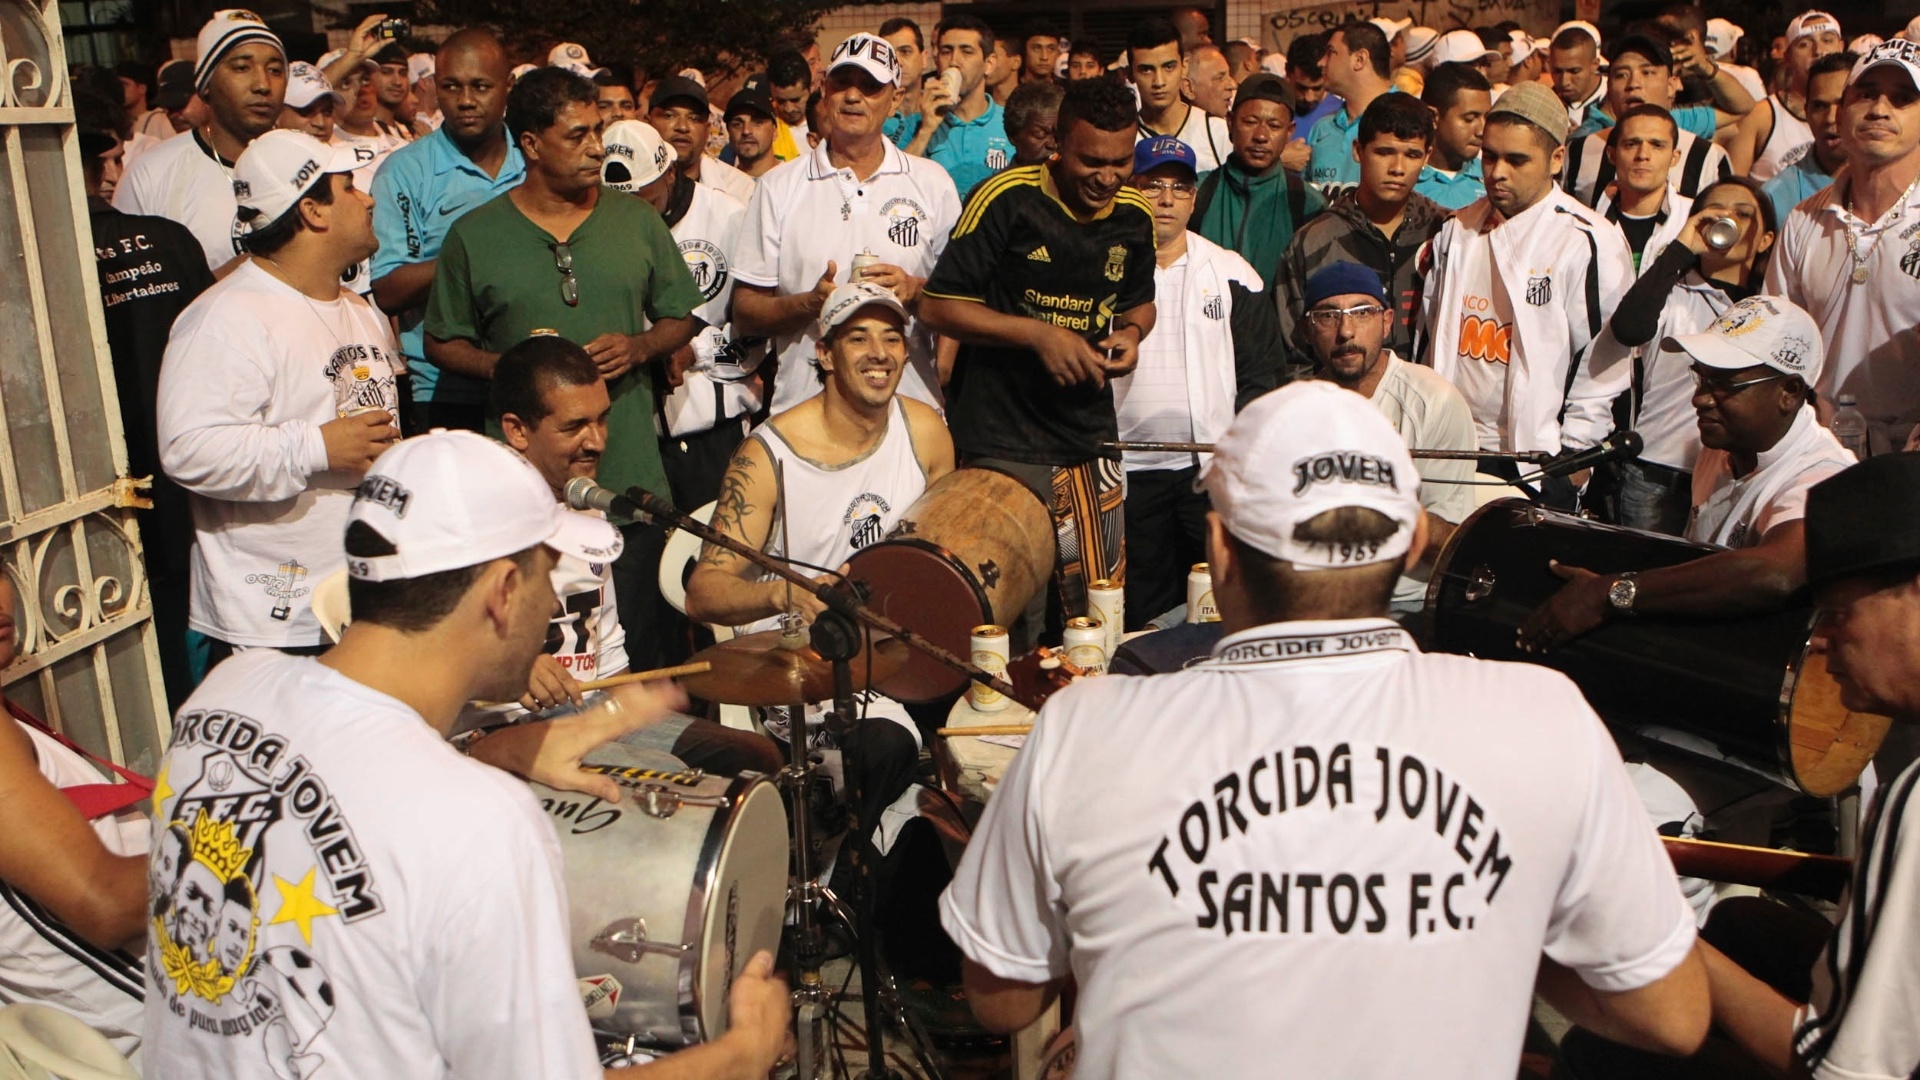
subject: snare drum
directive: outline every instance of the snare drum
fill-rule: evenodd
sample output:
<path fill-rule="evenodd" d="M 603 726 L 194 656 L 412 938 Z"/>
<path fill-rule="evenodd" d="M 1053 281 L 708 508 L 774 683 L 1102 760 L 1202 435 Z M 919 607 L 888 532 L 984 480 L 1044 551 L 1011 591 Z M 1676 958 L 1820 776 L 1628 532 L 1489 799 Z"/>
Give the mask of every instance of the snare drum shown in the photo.
<path fill-rule="evenodd" d="M 777 950 L 784 917 L 788 864 L 785 810 L 775 785 L 754 773 L 731 780 L 682 769 L 667 756 L 611 743 L 588 756 L 587 768 L 605 772 L 627 789 L 616 806 L 586 795 L 532 785 L 558 836 L 563 856 L 576 973 L 592 1027 L 607 1046 L 625 1046 L 629 1039 L 652 1048 L 674 1048 L 711 1040 L 726 1031 L 729 987 L 757 950 Z"/>
<path fill-rule="evenodd" d="M 1849 711 L 1840 703 L 1838 685 L 1827 672 L 1824 655 L 1809 652 L 1814 613 L 1805 604 L 1762 615 L 1707 620 L 1645 616 L 1611 621 L 1544 654 L 1523 654 L 1514 642 L 1518 627 L 1565 583 L 1548 569 L 1549 559 L 1604 574 L 1676 565 L 1719 549 L 1663 535 L 1605 525 L 1540 508 L 1521 499 L 1502 499 L 1475 512 L 1454 532 L 1436 565 L 1427 593 L 1434 650 L 1494 659 L 1539 662 L 1568 674 L 1606 721 L 1639 730 L 1670 728 L 1684 734 L 1688 748 L 1747 767 L 1814 796 L 1830 796 L 1852 786 L 1877 749 L 1888 725 L 1888 718 Z"/>

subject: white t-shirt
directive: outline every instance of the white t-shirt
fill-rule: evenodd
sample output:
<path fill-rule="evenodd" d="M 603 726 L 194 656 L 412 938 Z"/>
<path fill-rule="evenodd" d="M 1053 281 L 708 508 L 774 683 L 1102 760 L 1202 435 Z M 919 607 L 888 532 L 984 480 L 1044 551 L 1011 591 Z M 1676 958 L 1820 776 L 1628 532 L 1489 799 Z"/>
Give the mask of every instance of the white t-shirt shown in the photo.
<path fill-rule="evenodd" d="M 384 129 L 376 128 L 376 133 L 369 136 L 357 135 L 336 124 L 331 142 L 334 146 L 351 147 L 358 163 L 353 172 L 354 187 L 361 192 L 371 192 L 373 179 L 379 167 L 392 152 L 405 144 L 404 140 Z"/>
<path fill-rule="evenodd" d="M 704 300 L 692 314 L 706 324 L 691 341 L 696 362 L 685 374 L 682 385 L 671 390 L 660 404 L 666 435 L 679 436 L 711 430 L 721 419 L 741 417 L 760 409 L 761 396 L 746 378 L 761 362 L 767 349 L 766 338 L 735 340 L 728 310 L 734 285 L 730 254 L 745 206 L 718 188 L 696 183 L 687 210 L 670 231 Z M 703 171 L 718 163 L 710 159 L 703 166 Z"/>
<path fill-rule="evenodd" d="M 1387 368 L 1370 399 L 1395 427 L 1410 448 L 1466 450 L 1477 449 L 1475 426 L 1464 398 L 1445 378 L 1425 366 L 1407 363 L 1388 350 L 1383 361 Z M 1471 481 L 1476 467 L 1472 460 L 1417 459 L 1414 465 L 1423 480 L 1418 493 L 1423 509 L 1452 524 L 1461 524 L 1476 506 L 1473 486 L 1453 481 Z M 1392 599 L 1398 605 L 1424 600 L 1430 571 L 1424 570 L 1400 576 Z"/>
<path fill-rule="evenodd" d="M 122 951 L 101 949 L 91 944 L 20 891 L 0 881 L 0 1005 L 28 1002 L 56 1007 L 75 1016 L 108 1039 L 121 1054 L 133 1056 L 138 1065 L 143 994 L 141 967 L 138 957 Z M 57 789 L 112 782 L 83 757 L 29 725 L 19 725 L 32 742 L 40 774 Z M 148 822 L 139 811 L 131 809 L 90 820 L 89 825 L 109 853 L 124 856 L 144 855 L 148 849 Z M 13 722 L 0 715 L 0 725 Z"/>
<path fill-rule="evenodd" d="M 908 156 L 888 141 L 881 165 L 867 181 L 856 180 L 851 169 L 835 169 L 824 144 L 760 177 L 732 251 L 736 281 L 794 295 L 814 290 L 829 261 L 836 264 L 836 283 L 847 283 L 853 258 L 865 250 L 917 277 L 930 277 L 961 211 L 958 194 L 946 170 L 928 159 Z M 780 363 L 771 411 L 785 412 L 819 391 L 813 369 L 818 328 L 811 319 L 802 331 L 775 339 Z M 929 334 L 916 320 L 909 328 L 909 364 L 900 382 L 900 392 L 937 407 L 942 403 Z"/>
<path fill-rule="evenodd" d="M 330 471 L 320 426 L 360 407 L 383 407 L 397 414 L 396 375 L 405 370 L 387 319 L 363 298 L 345 291 L 333 302 L 316 302 L 275 277 L 258 262 L 250 262 L 208 290 L 180 315 L 169 338 L 156 397 L 161 467 L 189 493 L 196 534 L 192 558 L 191 628 L 216 639 L 238 645 L 281 647 L 315 645 L 326 640 L 309 607 L 312 586 L 344 563 L 342 539 L 357 477 Z"/>
<path fill-rule="evenodd" d="M 1186 307 L 1188 256 L 1184 254 L 1171 266 L 1154 268 L 1156 310 L 1169 316 L 1158 328 L 1163 332 L 1150 335 L 1140 343 L 1138 365 L 1129 376 L 1113 380 L 1113 388 L 1119 438 L 1124 441 L 1161 441 L 1184 442 L 1193 440 L 1193 404 L 1190 399 L 1186 337 L 1180 322 L 1196 315 Z M 1127 471 L 1182 469 L 1195 464 L 1193 453 L 1175 452 L 1125 451 L 1124 466 Z"/>
<path fill-rule="evenodd" d="M 153 842 L 187 850 L 165 888 L 166 908 L 154 921 L 147 948 L 149 991 L 144 1027 L 147 1076 L 343 1080 L 350 1077 L 596 1079 L 602 1076 L 570 958 L 567 899 L 557 840 L 531 790 L 516 778 L 460 756 L 410 708 L 313 660 L 262 651 L 241 654 L 217 667 L 181 709 L 162 772 Z"/>
<path fill-rule="evenodd" d="M 1757 102 L 1767 97 L 1767 91 L 1764 83 L 1757 70 L 1751 67 L 1722 61 L 1718 66 L 1731 75 L 1751 96 Z"/>
<path fill-rule="evenodd" d="M 1920 781 L 1920 763 L 1913 763 L 1881 793 L 1868 821 L 1846 910 L 1825 951 L 1813 969 L 1813 992 L 1796 1036 L 1796 1050 L 1818 1080 L 1896 1080 L 1920 1073 L 1920 1023 L 1915 1022 L 1914 1003 L 1920 992 L 1920 799 L 1914 796 Z"/>
<path fill-rule="evenodd" d="M 1920 184 L 1907 192 L 1901 206 L 1879 227 L 1861 221 L 1844 207 L 1849 184 L 1843 177 L 1787 213 L 1766 273 L 1765 292 L 1785 296 L 1811 313 L 1826 343 L 1827 362 L 1815 390 L 1830 404 L 1842 393 L 1852 394 L 1868 422 L 1872 453 L 1900 450 L 1920 415 Z M 1853 284 L 1854 263 L 1846 231 L 1853 226 L 1869 276 L 1866 284 Z"/>
<path fill-rule="evenodd" d="M 1462 320 L 1458 341 L 1460 358 L 1455 385 L 1468 405 L 1480 449 L 1497 450 L 1503 448 L 1503 434 L 1509 426 L 1508 384 L 1514 323 L 1509 299 L 1493 268 L 1491 230 L 1461 230 L 1450 254 L 1451 272 L 1461 274 L 1465 284 L 1460 311 L 1452 316 Z"/>
<path fill-rule="evenodd" d="M 756 179 L 734 166 L 709 155 L 702 155 L 700 161 L 700 172 L 699 183 L 726 194 L 743 205 L 750 200 L 757 184 Z"/>
<path fill-rule="evenodd" d="M 1228 123 L 1224 119 L 1212 116 L 1197 106 L 1188 105 L 1188 114 L 1176 136 L 1194 151 L 1197 161 L 1196 171 L 1203 175 L 1219 168 L 1231 154 L 1232 150 Z M 1160 136 L 1141 123 L 1137 126 L 1136 143 Z"/>
<path fill-rule="evenodd" d="M 1812 149 L 1813 134 L 1808 123 L 1788 110 L 1780 96 L 1776 94 L 1767 98 L 1773 119 L 1772 129 L 1765 144 L 1755 156 L 1749 175 L 1755 180 L 1763 183 L 1793 164 Z"/>
<path fill-rule="evenodd" d="M 217 271 L 240 252 L 234 234 L 237 205 L 233 194 L 231 169 L 218 162 L 197 132 L 186 132 L 145 152 L 129 164 L 114 193 L 113 206 L 124 213 L 160 216 L 184 224 L 201 244 L 210 268 Z"/>
<path fill-rule="evenodd" d="M 1733 548 L 1756 547 L 1773 527 L 1805 517 L 1807 489 L 1857 462 L 1827 429 L 1817 423 L 1812 406 L 1805 406 L 1776 446 L 1757 455 L 1757 467 L 1744 477 L 1734 478 L 1730 455 L 1725 450 L 1702 449 L 1695 465 L 1692 481 L 1693 508 L 1686 532 L 1687 539 Z"/>
<path fill-rule="evenodd" d="M 1667 975 L 1692 949 L 1695 922 L 1605 728 L 1567 678 L 1538 666 L 1423 653 L 1388 619 L 1270 624 L 1224 637 L 1210 659 L 1176 674 L 1082 680 L 1050 699 L 992 799 L 941 903 L 942 922 L 963 953 L 999 977 L 1037 984 L 1073 974 L 1078 981 L 1079 1078 L 1400 1077 L 1481 1079 L 1511 1074 L 1522 1044 L 1537 969 L 1543 952 L 1607 993 L 1641 988 Z"/>

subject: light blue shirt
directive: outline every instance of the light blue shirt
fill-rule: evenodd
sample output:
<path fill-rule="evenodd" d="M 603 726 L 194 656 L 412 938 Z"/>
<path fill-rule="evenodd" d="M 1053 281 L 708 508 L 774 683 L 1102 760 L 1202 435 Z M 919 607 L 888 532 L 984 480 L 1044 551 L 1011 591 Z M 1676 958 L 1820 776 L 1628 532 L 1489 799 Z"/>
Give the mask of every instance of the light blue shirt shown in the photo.
<path fill-rule="evenodd" d="M 1717 112 L 1713 106 L 1704 104 L 1674 107 L 1670 110 L 1678 127 L 1700 138 L 1712 140 L 1717 132 Z M 1597 104 L 1588 109 L 1582 123 L 1569 136 L 1568 144 L 1597 132 L 1603 131 L 1615 125 L 1616 121 Z"/>
<path fill-rule="evenodd" d="M 963 202 L 980 182 L 1005 168 L 1013 159 L 1016 150 L 1005 131 L 1003 106 L 989 99 L 987 110 L 971 121 L 960 120 L 956 113 L 949 113 L 930 137 L 925 156 L 945 168 L 952 180 Z"/>
<path fill-rule="evenodd" d="M 1800 159 L 1781 171 L 1764 183 L 1763 189 L 1772 204 L 1778 226 L 1784 226 L 1787 216 L 1798 204 L 1831 185 L 1832 177 L 1822 169 L 1810 147 Z"/>
<path fill-rule="evenodd" d="M 442 128 L 392 153 L 376 173 L 372 186 L 374 234 L 379 246 L 371 261 L 371 276 L 376 281 L 403 265 L 437 259 L 446 234 L 458 217 L 520 183 L 525 171 L 523 156 L 511 140 L 497 176 L 489 177 L 456 147 Z M 424 304 L 399 315 L 399 343 L 412 375 L 413 400 L 480 405 L 488 399 L 486 382 L 443 372 L 424 359 Z"/>
<path fill-rule="evenodd" d="M 909 114 L 894 113 L 883 123 L 883 134 L 897 146 L 904 150 L 916 137 L 924 116 L 921 113 L 916 112 Z"/>
<path fill-rule="evenodd" d="M 1415 193 L 1425 196 L 1446 209 L 1459 211 L 1485 195 L 1481 158 L 1473 157 L 1459 172 L 1449 174 L 1429 164 L 1424 166 L 1414 188 Z"/>
<path fill-rule="evenodd" d="M 1359 121 L 1359 116 L 1351 116 L 1343 104 L 1337 111 L 1331 112 L 1314 124 L 1307 137 L 1311 155 L 1306 175 L 1308 182 L 1324 187 L 1359 184 L 1360 177 L 1359 164 L 1353 153 Z M 1389 87 L 1388 93 L 1400 92 L 1397 87 Z"/>

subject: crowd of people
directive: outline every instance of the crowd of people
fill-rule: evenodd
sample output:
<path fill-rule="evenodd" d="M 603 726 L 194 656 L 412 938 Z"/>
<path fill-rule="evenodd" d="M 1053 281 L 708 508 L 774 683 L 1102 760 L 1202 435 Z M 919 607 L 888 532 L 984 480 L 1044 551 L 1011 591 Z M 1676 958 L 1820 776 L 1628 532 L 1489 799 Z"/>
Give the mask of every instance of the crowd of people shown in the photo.
<path fill-rule="evenodd" d="M 1848 40 L 1832 14 L 1802 11 L 1765 50 L 1684 0 L 1613 32 L 1571 21 L 1542 39 L 1515 23 L 1447 29 L 1360 18 L 1286 43 L 1217 42 L 1198 8 L 1136 20 L 1119 55 L 1037 23 L 1011 38 L 977 15 L 887 20 L 830 48 L 797 34 L 755 65 L 642 71 L 564 41 L 531 58 L 484 26 L 423 44 L 371 14 L 326 56 L 298 57 L 251 11 L 217 11 L 187 61 L 77 73 L 74 109 L 131 470 L 155 479 L 142 529 L 174 736 L 152 791 L 151 842 L 129 801 L 79 799 L 90 766 L 27 716 L 0 725 L 0 770 L 30 795 L 0 802 L 0 1000 L 45 1000 L 79 1014 L 154 1076 L 593 1076 L 601 1070 L 573 979 L 557 847 L 522 777 L 618 799 L 579 759 L 615 736 L 717 773 L 778 772 L 793 738 L 846 758 L 867 828 L 908 786 L 944 712 L 863 695 L 870 722 L 850 747 L 818 706 L 765 713 L 762 733 L 721 726 L 670 689 L 587 694 L 586 681 L 680 662 L 716 627 L 804 627 L 825 605 L 709 543 L 675 603 L 661 585 L 665 529 L 565 508 L 571 480 L 655 493 L 742 543 L 834 576 L 956 468 L 1001 472 L 1037 495 L 1054 527 L 1053 575 L 1010 628 L 1016 649 L 1055 643 L 1096 587 L 1123 586 L 1127 632 L 1180 624 L 1189 566 L 1209 564 L 1220 623 L 1187 672 L 1079 683 L 1049 704 L 993 799 L 940 907 L 975 1015 L 996 1031 L 1028 1025 L 1072 982 L 1086 1076 L 1508 1074 L 1536 991 L 1597 1039 L 1567 1043 L 1567 1075 L 1897 1077 L 1920 1070 L 1916 764 L 1882 758 L 1853 893 L 1825 955 L 1744 956 L 1680 890 L 1619 751 L 1572 682 L 1548 670 L 1420 652 L 1435 557 L 1478 505 L 1474 484 L 1506 484 L 1545 506 L 1716 548 L 1682 565 L 1607 574 L 1555 563 L 1564 586 L 1516 629 L 1520 648 L 1546 655 L 1611 621 L 1734 618 L 1812 595 L 1847 706 L 1920 718 L 1920 266 L 1920 23 Z M 787 996 L 768 956 L 733 981 L 728 1034 L 652 1065 L 664 1075 L 761 1077 L 786 1060 Z M 352 623 L 323 626 L 314 591 L 344 573 Z M 1590 466 L 1526 478 L 1522 461 L 1583 454 Z"/>

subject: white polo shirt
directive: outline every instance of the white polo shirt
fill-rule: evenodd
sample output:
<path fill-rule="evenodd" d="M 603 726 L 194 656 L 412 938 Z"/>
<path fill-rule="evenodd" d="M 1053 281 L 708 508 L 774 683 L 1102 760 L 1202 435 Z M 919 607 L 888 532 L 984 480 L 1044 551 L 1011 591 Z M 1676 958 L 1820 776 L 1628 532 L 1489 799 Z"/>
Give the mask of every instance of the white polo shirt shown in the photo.
<path fill-rule="evenodd" d="M 1818 424 L 1812 406 L 1805 406 L 1776 446 L 1757 455 L 1757 467 L 1743 478 L 1733 476 L 1730 455 L 1725 450 L 1702 449 L 1693 471 L 1693 508 L 1686 533 L 1687 539 L 1732 548 L 1756 547 L 1773 527 L 1805 517 L 1807 489 L 1857 462 L 1828 430 Z"/>
<path fill-rule="evenodd" d="M 1765 292 L 1785 296 L 1811 313 L 1825 340 L 1827 363 L 1815 390 L 1830 404 L 1842 393 L 1853 394 L 1869 424 L 1870 450 L 1877 454 L 1900 449 L 1920 415 L 1920 184 L 1906 191 L 1900 207 L 1880 223 L 1863 223 L 1845 208 L 1848 181 L 1843 177 L 1794 208 L 1783 223 L 1766 273 Z M 1853 284 L 1854 261 L 1848 241 L 1848 225 L 1853 226 L 1869 274 L 1866 284 Z"/>
<path fill-rule="evenodd" d="M 1078 977 L 1079 1078 L 1365 1077 L 1482 1078 L 1512 1073 L 1522 1043 L 1542 953 L 1608 993 L 1640 988 L 1668 975 L 1694 945 L 1694 919 L 1607 731 L 1569 679 L 1539 666 L 1421 653 L 1399 626 L 1382 618 L 1264 625 L 1223 638 L 1209 659 L 1176 674 L 1082 680 L 1049 700 L 986 810 L 941 905 L 942 922 L 964 954 L 1000 977 L 1031 983 Z"/>
<path fill-rule="evenodd" d="M 747 376 L 757 368 L 768 347 L 765 338 L 736 340 L 729 317 L 734 278 L 730 253 L 746 207 L 721 189 L 696 182 L 687 210 L 670 231 L 703 298 L 692 314 L 704 324 L 690 344 L 696 358 L 680 386 L 671 388 L 660 402 L 657 424 L 660 435 L 676 437 L 710 431 L 721 420 L 741 417 L 759 409 L 762 396 Z M 703 165 L 703 177 L 718 163 L 709 158 Z"/>
<path fill-rule="evenodd" d="M 883 143 L 883 161 L 872 176 L 862 181 L 849 169 L 832 166 L 825 141 L 810 152 L 782 164 L 760 178 L 732 251 L 736 281 L 792 295 L 812 291 L 830 261 L 836 264 L 835 282 L 848 283 L 853 258 L 865 250 L 917 277 L 930 277 L 961 210 L 958 194 L 945 169 L 927 159 L 908 156 L 890 143 Z M 812 368 L 818 331 L 811 319 L 802 331 L 774 339 L 780 365 L 771 406 L 774 413 L 785 412 L 819 391 Z M 916 321 L 909 328 L 909 362 L 898 391 L 939 408 L 941 401 L 930 336 Z"/>
<path fill-rule="evenodd" d="M 757 183 L 755 178 L 734 166 L 709 155 L 702 155 L 700 162 L 700 175 L 697 182 L 710 188 L 723 192 L 744 205 L 751 198 Z"/>

